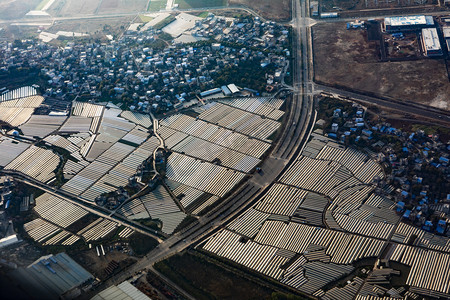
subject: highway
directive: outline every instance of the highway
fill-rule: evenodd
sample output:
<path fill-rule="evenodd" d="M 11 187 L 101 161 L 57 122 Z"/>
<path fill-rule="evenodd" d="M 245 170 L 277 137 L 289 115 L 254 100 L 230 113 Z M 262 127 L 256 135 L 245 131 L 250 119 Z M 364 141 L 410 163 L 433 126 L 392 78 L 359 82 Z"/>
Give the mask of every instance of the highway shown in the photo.
<path fill-rule="evenodd" d="M 310 55 L 311 55 L 309 46 L 311 41 L 309 25 L 311 20 L 308 17 L 309 11 L 309 7 L 306 0 L 292 0 L 292 13 L 293 17 L 292 24 L 293 31 L 292 44 L 292 51 L 294 55 L 293 82 L 293 93 L 288 112 L 289 114 L 287 125 L 275 150 L 272 156 L 284 159 L 289 159 L 294 153 L 303 139 L 307 122 L 311 118 L 314 105 L 313 96 L 311 89 Z"/>

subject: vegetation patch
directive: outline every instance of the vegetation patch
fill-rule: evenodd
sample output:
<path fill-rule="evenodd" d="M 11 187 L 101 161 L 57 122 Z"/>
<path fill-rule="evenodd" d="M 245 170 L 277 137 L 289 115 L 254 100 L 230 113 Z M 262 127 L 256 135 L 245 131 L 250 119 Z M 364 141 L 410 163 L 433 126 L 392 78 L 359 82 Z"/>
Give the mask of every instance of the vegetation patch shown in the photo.
<path fill-rule="evenodd" d="M 165 0 L 150 0 L 148 4 L 147 11 L 159 11 L 163 9 L 165 9 L 166 5 L 167 5 L 167 1 Z"/>
<path fill-rule="evenodd" d="M 181 255 L 175 255 L 164 261 L 160 262 L 155 265 L 156 269 L 178 284 L 192 296 L 197 299 L 270 299 L 272 292 L 271 290 L 254 283 L 245 278 L 223 269 L 199 256 L 188 253 L 184 253 Z"/>
<path fill-rule="evenodd" d="M 145 255 L 152 250 L 158 245 L 158 242 L 154 239 L 148 236 L 139 233 L 135 233 L 129 237 L 129 244 L 130 246 L 133 250 L 135 255 L 137 256 L 141 256 Z"/>
<path fill-rule="evenodd" d="M 153 18 L 149 16 L 143 15 L 139 15 L 140 20 L 145 23 L 149 22 L 154 19 L 155 18 Z"/>
<path fill-rule="evenodd" d="M 211 7 L 215 7 L 226 6 L 227 4 L 227 0 L 176 0 L 175 3 L 179 5 L 178 8 L 183 9 L 196 8 Z"/>
<path fill-rule="evenodd" d="M 241 61 L 237 67 L 229 66 L 223 68 L 214 78 L 217 86 L 225 85 L 227 84 L 234 83 L 238 86 L 243 87 L 247 87 L 261 92 L 264 91 L 266 84 L 266 73 L 272 74 L 274 71 L 274 65 L 269 65 L 264 68 L 261 68 L 260 61 L 256 60 Z"/>
<path fill-rule="evenodd" d="M 176 20 L 175 16 L 171 15 L 169 15 L 169 16 L 160 22 L 153 26 L 154 29 L 159 30 L 163 28 L 171 23 Z"/>
<path fill-rule="evenodd" d="M 42 0 L 39 4 L 35 9 L 37 11 L 42 10 L 47 4 L 47 3 L 51 1 L 52 0 Z"/>

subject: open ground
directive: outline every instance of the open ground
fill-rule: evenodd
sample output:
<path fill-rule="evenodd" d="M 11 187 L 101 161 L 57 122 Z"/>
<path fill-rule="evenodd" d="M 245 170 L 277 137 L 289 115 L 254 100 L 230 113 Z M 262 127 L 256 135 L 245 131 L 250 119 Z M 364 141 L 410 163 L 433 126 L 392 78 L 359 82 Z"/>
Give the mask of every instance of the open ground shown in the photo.
<path fill-rule="evenodd" d="M 147 0 L 135 0 L 131 1 L 121 0 L 61 0 L 53 4 L 48 11 L 49 15 L 64 17 L 71 16 L 103 14 L 126 13 L 138 12 L 146 10 Z"/>
<path fill-rule="evenodd" d="M 191 253 L 183 252 L 183 254 L 173 256 L 168 259 L 161 262 L 156 265 L 157 269 L 172 280 L 187 290 L 197 299 L 270 299 L 273 292 L 273 290 L 250 280 L 229 270 L 224 269 L 222 265 L 208 260 L 206 256 Z"/>
<path fill-rule="evenodd" d="M 213 7 L 226 6 L 227 4 L 227 0 L 175 0 L 174 3 L 179 5 L 179 7 L 177 8 L 183 9 L 198 8 L 209 7 Z"/>
<path fill-rule="evenodd" d="M 314 63 L 315 69 L 315 80 L 327 85 L 345 88 L 378 96 L 390 97 L 398 100 L 411 101 L 444 109 L 450 109 L 450 101 L 447 97 L 450 93 L 450 86 L 444 59 L 424 59 L 396 62 L 379 62 L 379 52 L 376 42 L 367 42 L 367 35 L 365 31 L 346 30 L 345 23 L 330 23 L 313 26 Z"/>
<path fill-rule="evenodd" d="M 4 20 L 13 19 L 18 19 L 24 16 L 29 11 L 35 8 L 42 0 L 26 0 L 28 1 L 20 0 L 0 0 L 0 19 L 6 19 Z"/>
<path fill-rule="evenodd" d="M 363 0 L 319 0 L 322 11 L 350 10 L 373 9 L 405 7 L 413 7 L 430 5 L 434 5 L 438 4 L 438 0 L 433 0 L 413 1 L 409 0 L 391 1 L 364 0 Z"/>
<path fill-rule="evenodd" d="M 229 0 L 229 5 L 244 5 L 256 11 L 266 18 L 277 21 L 288 21 L 292 15 L 290 13 L 291 9 L 291 0 L 280 0 L 276 1 L 270 0 L 261 0 L 257 1 L 251 0 Z"/>
<path fill-rule="evenodd" d="M 84 20 L 81 22 L 78 20 L 71 20 L 61 21 L 55 24 L 48 29 L 49 32 L 55 33 L 59 31 L 71 31 L 85 33 L 89 33 L 91 37 L 95 37 L 97 32 L 101 37 L 104 34 L 110 34 L 116 36 L 123 32 L 128 26 L 133 17 L 118 17 L 110 18 L 94 19 Z"/>

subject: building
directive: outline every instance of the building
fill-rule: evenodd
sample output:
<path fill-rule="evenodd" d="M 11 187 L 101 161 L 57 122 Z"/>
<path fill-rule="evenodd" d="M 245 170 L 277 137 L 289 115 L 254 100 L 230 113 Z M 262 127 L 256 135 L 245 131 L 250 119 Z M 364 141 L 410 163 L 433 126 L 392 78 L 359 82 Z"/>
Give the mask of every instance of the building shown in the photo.
<path fill-rule="evenodd" d="M 215 89 L 211 89 L 200 93 L 200 97 L 205 97 L 209 96 L 222 92 L 222 89 L 220 88 L 213 88 Z"/>
<path fill-rule="evenodd" d="M 318 1 L 311 1 L 310 4 L 311 14 L 314 18 L 315 15 L 316 17 L 319 16 L 319 5 Z"/>
<path fill-rule="evenodd" d="M 19 242 L 17 235 L 10 235 L 10 236 L 0 239 L 0 248 L 6 247 L 8 246 L 16 243 Z"/>
<path fill-rule="evenodd" d="M 239 90 L 235 84 L 229 84 L 227 87 L 233 95 L 239 93 Z"/>
<path fill-rule="evenodd" d="M 116 286 L 114 285 L 106 289 L 94 296 L 91 300 L 152 300 L 144 294 L 131 284 L 127 281 L 125 281 L 120 284 Z"/>
<path fill-rule="evenodd" d="M 439 39 L 439 37 L 436 28 L 424 28 L 423 30 L 422 28 L 421 43 L 424 55 L 429 57 L 432 56 L 439 56 L 443 54 Z"/>
<path fill-rule="evenodd" d="M 320 18 L 335 18 L 339 17 L 339 14 L 335 12 L 333 13 L 322 13 L 320 14 Z"/>
<path fill-rule="evenodd" d="M 21 289 L 25 293 L 29 296 L 29 299 L 57 299 L 64 298 L 65 293 L 73 295 L 81 292 L 78 288 L 83 285 L 93 281 L 94 277 L 66 254 L 60 253 L 58 254 L 45 256 L 40 258 L 32 264 L 25 268 L 20 268 L 11 272 L 11 276 L 15 279 L 14 281 Z"/>
<path fill-rule="evenodd" d="M 434 21 L 432 16 L 418 15 L 413 16 L 401 16 L 385 17 L 383 25 L 383 31 L 387 32 L 406 31 L 418 30 L 419 29 L 429 27 L 434 25 Z"/>
<path fill-rule="evenodd" d="M 227 97 L 232 95 L 231 91 L 229 90 L 227 86 L 225 86 L 225 85 L 221 87 L 222 91 L 225 96 L 227 96 Z"/>
<path fill-rule="evenodd" d="M 447 49 L 450 53 L 450 26 L 446 27 L 444 27 L 442 28 L 444 39 L 445 37 L 445 41 L 447 46 Z"/>

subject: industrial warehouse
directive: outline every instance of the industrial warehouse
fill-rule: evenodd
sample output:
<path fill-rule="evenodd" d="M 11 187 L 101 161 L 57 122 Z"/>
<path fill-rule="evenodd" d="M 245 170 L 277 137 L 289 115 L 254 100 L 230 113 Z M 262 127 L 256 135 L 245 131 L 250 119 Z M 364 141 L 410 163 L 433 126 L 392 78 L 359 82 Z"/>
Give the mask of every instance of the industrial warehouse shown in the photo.
<path fill-rule="evenodd" d="M 449 28 L 445 22 L 439 22 L 439 20 L 434 20 L 433 16 L 421 15 L 416 15 L 414 16 L 406 16 L 388 17 L 384 18 L 382 25 L 383 32 L 388 36 L 392 36 L 394 40 L 401 40 L 405 38 L 405 35 L 417 34 L 420 38 L 420 49 L 424 57 L 431 57 L 442 56 L 444 53 L 441 45 L 440 32 L 443 37 L 442 40 L 447 41 L 446 37 L 448 34 Z M 439 19 L 445 19 L 445 16 Z"/>
<path fill-rule="evenodd" d="M 447 58 L 450 52 L 450 19 L 446 16 L 437 17 L 426 15 L 414 15 L 412 16 L 402 16 L 386 17 L 381 20 L 374 19 L 366 21 L 358 20 L 347 23 L 347 30 L 366 30 L 371 37 L 369 41 L 379 41 L 380 61 L 396 61 L 420 59 L 426 57 L 431 58 L 442 57 Z"/>
<path fill-rule="evenodd" d="M 402 31 L 411 31 L 421 29 L 421 28 L 434 26 L 434 21 L 432 16 L 418 15 L 414 16 L 402 16 L 388 17 L 384 18 L 383 26 L 383 30 L 388 33 Z"/>

